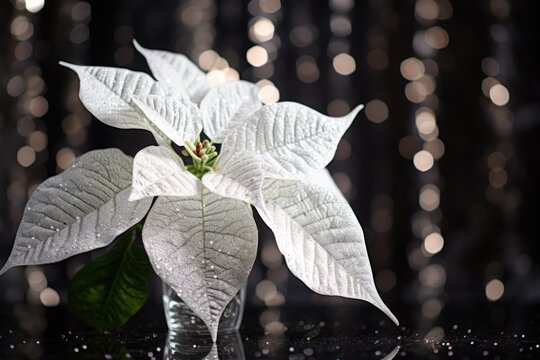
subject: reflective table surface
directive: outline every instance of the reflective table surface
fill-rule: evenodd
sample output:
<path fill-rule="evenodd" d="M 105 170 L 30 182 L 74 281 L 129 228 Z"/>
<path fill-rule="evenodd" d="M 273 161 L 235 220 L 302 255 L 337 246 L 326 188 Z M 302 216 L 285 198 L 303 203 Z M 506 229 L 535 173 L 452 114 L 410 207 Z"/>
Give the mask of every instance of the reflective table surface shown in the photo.
<path fill-rule="evenodd" d="M 260 326 L 262 309 L 248 307 L 240 333 L 220 333 L 217 346 L 213 346 L 208 336 L 182 333 L 172 334 L 167 332 L 161 309 L 146 309 L 118 332 L 99 334 L 84 326 L 71 315 L 66 307 L 47 308 L 16 305 L 1 308 L 0 359 L 222 359 L 287 359 L 291 360 L 310 359 L 436 359 L 440 358 L 463 359 L 506 359 L 511 358 L 540 359 L 540 308 L 507 309 L 503 318 L 485 309 L 450 307 L 436 320 L 427 320 L 419 317 L 415 308 L 398 308 L 397 314 L 402 322 L 397 327 L 374 308 L 367 306 L 330 306 L 282 307 L 280 321 L 265 329 Z"/>

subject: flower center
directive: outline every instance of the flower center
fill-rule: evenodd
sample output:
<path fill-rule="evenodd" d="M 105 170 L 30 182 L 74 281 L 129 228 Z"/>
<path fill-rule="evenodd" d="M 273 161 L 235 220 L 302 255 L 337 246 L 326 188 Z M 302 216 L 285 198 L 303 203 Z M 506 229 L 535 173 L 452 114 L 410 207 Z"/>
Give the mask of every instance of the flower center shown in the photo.
<path fill-rule="evenodd" d="M 215 146 L 210 141 L 206 140 L 201 142 L 199 138 L 197 138 L 194 143 L 188 140 L 184 142 L 185 146 L 181 153 L 187 157 L 191 157 L 192 163 L 186 166 L 186 169 L 199 178 L 202 178 L 203 175 L 211 170 L 217 159 L 218 153 Z"/>

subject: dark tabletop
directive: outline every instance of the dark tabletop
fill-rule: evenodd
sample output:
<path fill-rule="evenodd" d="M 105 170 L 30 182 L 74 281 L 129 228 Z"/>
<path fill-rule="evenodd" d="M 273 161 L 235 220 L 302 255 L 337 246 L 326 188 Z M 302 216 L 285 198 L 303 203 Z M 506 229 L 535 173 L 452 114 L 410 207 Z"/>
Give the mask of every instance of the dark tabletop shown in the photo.
<path fill-rule="evenodd" d="M 397 327 L 373 307 L 363 306 L 328 306 L 282 307 L 279 314 L 285 330 L 266 331 L 258 324 L 263 308 L 248 307 L 239 333 L 220 334 L 217 345 L 219 359 L 376 359 L 454 358 L 459 359 L 505 359 L 512 358 L 540 359 L 540 309 L 533 307 L 508 308 L 506 319 L 502 321 L 483 309 L 459 305 L 447 307 L 438 320 L 427 322 L 417 315 L 415 308 L 400 307 L 397 312 L 402 324 Z M 47 308 L 18 305 L 3 307 L 1 311 L 0 359 L 203 359 L 213 349 L 209 336 L 191 334 L 168 334 L 161 309 L 146 309 L 118 332 L 99 334 L 87 328 L 73 317 L 66 307 Z"/>

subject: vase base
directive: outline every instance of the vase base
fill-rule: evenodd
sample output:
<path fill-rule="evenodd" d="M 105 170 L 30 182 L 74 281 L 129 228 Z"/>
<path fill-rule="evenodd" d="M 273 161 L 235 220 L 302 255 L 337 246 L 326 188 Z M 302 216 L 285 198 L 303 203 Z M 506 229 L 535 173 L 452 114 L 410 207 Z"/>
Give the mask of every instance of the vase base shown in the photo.
<path fill-rule="evenodd" d="M 211 335 L 206 325 L 182 300 L 170 286 L 163 282 L 163 301 L 166 319 L 169 330 L 173 332 L 204 334 Z M 221 316 L 218 328 L 218 334 L 224 333 L 238 331 L 240 327 L 244 310 L 246 287 L 245 284 L 225 308 Z"/>

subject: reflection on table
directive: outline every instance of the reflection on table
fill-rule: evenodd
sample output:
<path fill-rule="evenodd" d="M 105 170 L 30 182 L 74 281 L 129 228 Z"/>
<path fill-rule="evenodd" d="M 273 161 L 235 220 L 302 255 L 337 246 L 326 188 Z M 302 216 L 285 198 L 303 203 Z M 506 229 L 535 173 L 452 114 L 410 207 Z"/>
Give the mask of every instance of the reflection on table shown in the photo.
<path fill-rule="evenodd" d="M 217 344 L 213 344 L 209 334 L 195 334 L 184 332 L 171 332 L 168 333 L 165 346 L 163 360 L 189 359 L 236 360 L 245 360 L 244 348 L 241 336 L 238 332 L 234 332 L 220 333 L 218 339 Z"/>

